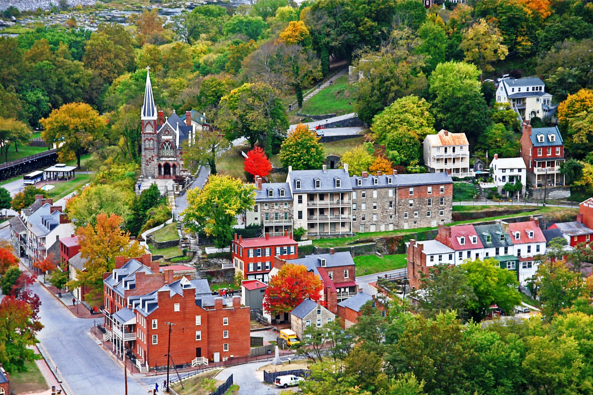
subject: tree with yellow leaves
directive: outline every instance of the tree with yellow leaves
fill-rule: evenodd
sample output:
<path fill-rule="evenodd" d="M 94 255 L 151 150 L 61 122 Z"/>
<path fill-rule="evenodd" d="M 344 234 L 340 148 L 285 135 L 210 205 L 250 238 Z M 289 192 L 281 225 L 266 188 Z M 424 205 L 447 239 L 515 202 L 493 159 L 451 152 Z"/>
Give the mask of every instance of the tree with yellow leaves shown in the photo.
<path fill-rule="evenodd" d="M 520 0 L 520 4 L 521 3 L 529 9 L 534 12 L 543 20 L 552 14 L 550 7 L 552 3 L 548 0 Z"/>
<path fill-rule="evenodd" d="M 291 21 L 287 27 L 280 33 L 278 41 L 286 43 L 288 45 L 300 44 L 307 48 L 311 43 L 311 36 L 309 30 L 303 21 Z"/>
<path fill-rule="evenodd" d="M 568 95 L 567 99 L 560 104 L 558 108 L 558 119 L 560 123 L 568 126 L 570 119 L 575 117 L 578 114 L 584 111 L 590 110 L 593 106 L 593 91 L 589 89 L 581 89 L 576 94 Z"/>
<path fill-rule="evenodd" d="M 300 124 L 294 130 L 289 132 L 288 136 L 282 144 L 280 154 L 280 160 L 284 168 L 291 166 L 295 170 L 299 170 L 320 169 L 325 159 L 324 147 L 319 142 L 320 138 L 316 136 L 316 132 L 309 130 L 308 125 Z"/>
<path fill-rule="evenodd" d="M 459 48 L 465 52 L 465 61 L 471 62 L 480 67 L 482 74 L 482 80 L 484 72 L 493 70 L 490 63 L 497 60 L 504 60 L 508 52 L 508 48 L 502 44 L 503 38 L 498 28 L 487 23 L 485 19 L 480 19 L 464 32 L 462 41 Z"/>
<path fill-rule="evenodd" d="M 570 150 L 572 156 L 578 158 L 583 158 L 593 152 L 593 91 L 586 89 L 582 89 L 573 95 L 569 95 L 567 99 L 561 103 L 558 109 L 558 117 L 561 129 L 568 135 L 566 142 Z"/>
<path fill-rule="evenodd" d="M 59 145 L 58 151 L 66 154 L 73 153 L 77 160 L 78 168 L 80 164 L 82 153 L 95 142 L 102 139 L 104 130 L 106 123 L 96 110 L 86 103 L 70 103 L 64 105 L 58 109 L 53 110 L 48 118 L 41 119 L 40 122 L 44 128 L 42 135 L 43 139 L 51 146 L 55 144 Z"/>
<path fill-rule="evenodd" d="M 344 153 L 341 159 L 343 169 L 345 163 L 348 165 L 349 175 L 352 176 L 356 175 L 360 176 L 364 172 L 369 170 L 369 166 L 373 164 L 374 160 L 373 157 L 365 145 L 359 145 Z"/>
<path fill-rule="evenodd" d="M 383 156 L 379 156 L 375 158 L 374 162 L 370 165 L 369 170 L 373 175 L 377 175 L 378 171 L 379 171 L 383 174 L 389 174 L 391 173 L 393 169 L 393 165 L 391 161 L 385 157 Z"/>
<path fill-rule="evenodd" d="M 136 241 L 131 241 L 129 233 L 123 231 L 120 227 L 123 221 L 122 217 L 112 214 L 108 217 L 107 215 L 102 213 L 97 216 L 96 225 L 89 224 L 83 227 L 79 227 L 77 231 L 80 248 L 81 257 L 86 260 L 84 272 L 77 270 L 77 280 L 72 281 L 67 285 L 71 288 L 75 288 L 85 286 L 93 290 L 93 293 L 102 293 L 103 287 L 103 273 L 110 272 L 115 268 L 115 256 L 123 256 L 128 258 L 141 256 L 145 251 L 143 247 Z"/>

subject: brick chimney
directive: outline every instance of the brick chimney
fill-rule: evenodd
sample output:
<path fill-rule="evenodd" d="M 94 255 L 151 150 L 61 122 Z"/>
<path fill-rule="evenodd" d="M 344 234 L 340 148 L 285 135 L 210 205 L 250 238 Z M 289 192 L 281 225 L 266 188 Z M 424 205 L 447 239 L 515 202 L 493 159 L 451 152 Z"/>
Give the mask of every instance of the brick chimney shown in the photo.
<path fill-rule="evenodd" d="M 269 233 L 266 233 L 265 235 L 265 239 L 268 240 L 269 240 Z"/>
<path fill-rule="evenodd" d="M 530 216 L 530 221 L 533 221 L 538 228 L 540 225 L 539 217 Z"/>
<path fill-rule="evenodd" d="M 161 109 L 159 112 L 158 110 L 158 127 L 162 126 L 164 123 L 164 113 Z"/>
<path fill-rule="evenodd" d="M 71 222 L 67 214 L 62 213 L 61 215 L 60 213 L 59 223 L 62 224 L 70 223 Z"/>
<path fill-rule="evenodd" d="M 124 257 L 120 256 L 116 256 L 115 259 L 115 269 L 118 269 L 122 267 L 129 259 L 129 258 Z"/>
<path fill-rule="evenodd" d="M 284 236 L 287 237 L 288 235 L 288 230 L 285 230 L 284 232 Z"/>
<path fill-rule="evenodd" d="M 152 272 L 154 273 L 158 273 L 160 272 L 160 268 L 159 261 L 151 261 L 149 266 Z"/>
<path fill-rule="evenodd" d="M 187 126 L 191 126 L 191 111 L 186 111 L 185 118 L 186 124 Z"/>
<path fill-rule="evenodd" d="M 382 174 L 382 173 L 379 169 L 377 172 L 377 177 L 381 176 Z"/>
<path fill-rule="evenodd" d="M 363 171 L 362 174 L 362 178 L 366 179 L 367 177 L 368 179 L 368 173 L 367 171 Z"/>
<path fill-rule="evenodd" d="M 335 253 L 335 249 L 334 248 L 330 248 L 329 251 L 331 255 L 334 255 Z"/>
<path fill-rule="evenodd" d="M 165 270 L 164 273 L 164 280 L 166 284 L 170 284 L 175 281 L 174 278 L 174 274 L 175 274 L 173 270 Z"/>
<path fill-rule="evenodd" d="M 239 243 L 242 243 L 242 235 L 239 235 Z"/>
<path fill-rule="evenodd" d="M 214 304 L 215 310 L 221 310 L 223 307 L 223 299 L 220 297 L 216 297 L 214 301 Z"/>
<path fill-rule="evenodd" d="M 238 309 L 241 308 L 241 297 L 237 296 L 234 296 L 232 299 L 232 304 L 234 309 Z"/>
<path fill-rule="evenodd" d="M 255 177 L 255 181 L 257 189 L 261 191 L 262 189 L 262 183 L 263 181 L 261 177 L 257 176 Z"/>
<path fill-rule="evenodd" d="M 57 211 L 60 212 L 62 212 L 63 208 L 60 206 L 51 206 L 50 209 L 50 213 L 53 213 Z"/>
<path fill-rule="evenodd" d="M 323 173 L 326 173 L 327 171 L 327 165 L 323 164 L 325 165 L 322 165 L 322 169 Z"/>
<path fill-rule="evenodd" d="M 42 199 L 41 204 L 42 202 L 42 205 L 48 204 L 53 205 L 53 198 L 48 198 L 46 199 Z"/>
<path fill-rule="evenodd" d="M 234 241 L 237 241 L 238 240 L 238 236 L 236 232 L 234 235 Z"/>
<path fill-rule="evenodd" d="M 148 254 L 143 254 L 140 259 L 140 262 L 144 265 L 151 268 L 152 256 L 149 252 Z"/>
<path fill-rule="evenodd" d="M 294 239 L 293 234 L 293 232 L 290 232 L 290 239 Z"/>
<path fill-rule="evenodd" d="M 584 214 L 577 214 L 576 221 L 580 223 L 583 223 L 584 216 L 582 215 Z"/>
<path fill-rule="evenodd" d="M 434 239 L 446 245 L 451 248 L 453 248 L 451 240 L 451 229 L 450 227 L 439 224 L 438 227 L 438 233 L 436 238 Z"/>

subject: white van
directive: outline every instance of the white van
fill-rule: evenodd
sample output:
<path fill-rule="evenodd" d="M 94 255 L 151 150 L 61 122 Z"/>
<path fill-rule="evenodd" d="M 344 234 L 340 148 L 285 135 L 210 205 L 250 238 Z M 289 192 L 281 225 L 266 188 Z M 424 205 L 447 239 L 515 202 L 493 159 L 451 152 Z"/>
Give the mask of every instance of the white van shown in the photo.
<path fill-rule="evenodd" d="M 282 387 L 286 388 L 290 386 L 294 386 L 300 384 L 298 383 L 304 380 L 304 378 L 293 375 L 286 375 L 284 376 L 278 376 L 275 381 L 275 385 L 278 387 Z"/>

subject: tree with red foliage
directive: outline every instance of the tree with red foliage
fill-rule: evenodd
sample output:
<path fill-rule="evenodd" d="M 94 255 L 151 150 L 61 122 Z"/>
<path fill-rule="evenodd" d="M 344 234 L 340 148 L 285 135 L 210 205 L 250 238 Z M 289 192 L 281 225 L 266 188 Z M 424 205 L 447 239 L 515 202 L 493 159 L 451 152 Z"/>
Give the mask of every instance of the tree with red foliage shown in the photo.
<path fill-rule="evenodd" d="M 9 267 L 18 266 L 18 258 L 13 255 L 12 251 L 7 248 L 0 248 L 0 275 L 3 275 Z"/>
<path fill-rule="evenodd" d="M 43 326 L 40 322 L 33 319 L 33 312 L 31 306 L 26 302 L 18 299 L 12 296 L 6 296 L 0 303 L 0 364 L 11 373 L 19 371 L 25 371 L 25 365 L 27 361 L 32 361 L 39 358 L 35 353 L 31 347 L 38 342 L 35 336 L 37 332 L 41 330 Z"/>
<path fill-rule="evenodd" d="M 45 281 L 45 276 L 48 271 L 56 270 L 56 266 L 53 262 L 53 257 L 54 257 L 53 253 L 48 254 L 44 259 L 36 259 L 33 263 L 33 267 L 39 269 L 44 276 L 44 283 Z"/>
<path fill-rule="evenodd" d="M 259 147 L 255 147 L 255 148 L 248 152 L 244 164 L 244 170 L 250 174 L 256 176 L 265 177 L 271 173 L 272 167 L 271 163 L 265 153 L 263 149 Z"/>
<path fill-rule="evenodd" d="M 302 265 L 286 264 L 280 270 L 277 275 L 271 277 L 267 288 L 265 294 L 263 305 L 265 311 L 272 316 L 290 312 L 304 300 L 308 298 L 314 301 L 318 301 L 321 297 L 322 284 L 320 279 L 312 272 L 308 272 L 306 267 Z"/>

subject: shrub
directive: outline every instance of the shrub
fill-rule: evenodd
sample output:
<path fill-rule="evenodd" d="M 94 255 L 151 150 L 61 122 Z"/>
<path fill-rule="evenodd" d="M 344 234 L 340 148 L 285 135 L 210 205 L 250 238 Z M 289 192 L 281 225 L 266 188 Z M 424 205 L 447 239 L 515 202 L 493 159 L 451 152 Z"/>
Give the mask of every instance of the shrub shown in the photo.
<path fill-rule="evenodd" d="M 453 201 L 463 201 L 472 200 L 476 196 L 477 192 L 476 187 L 472 184 L 462 182 L 454 183 L 453 194 Z"/>

